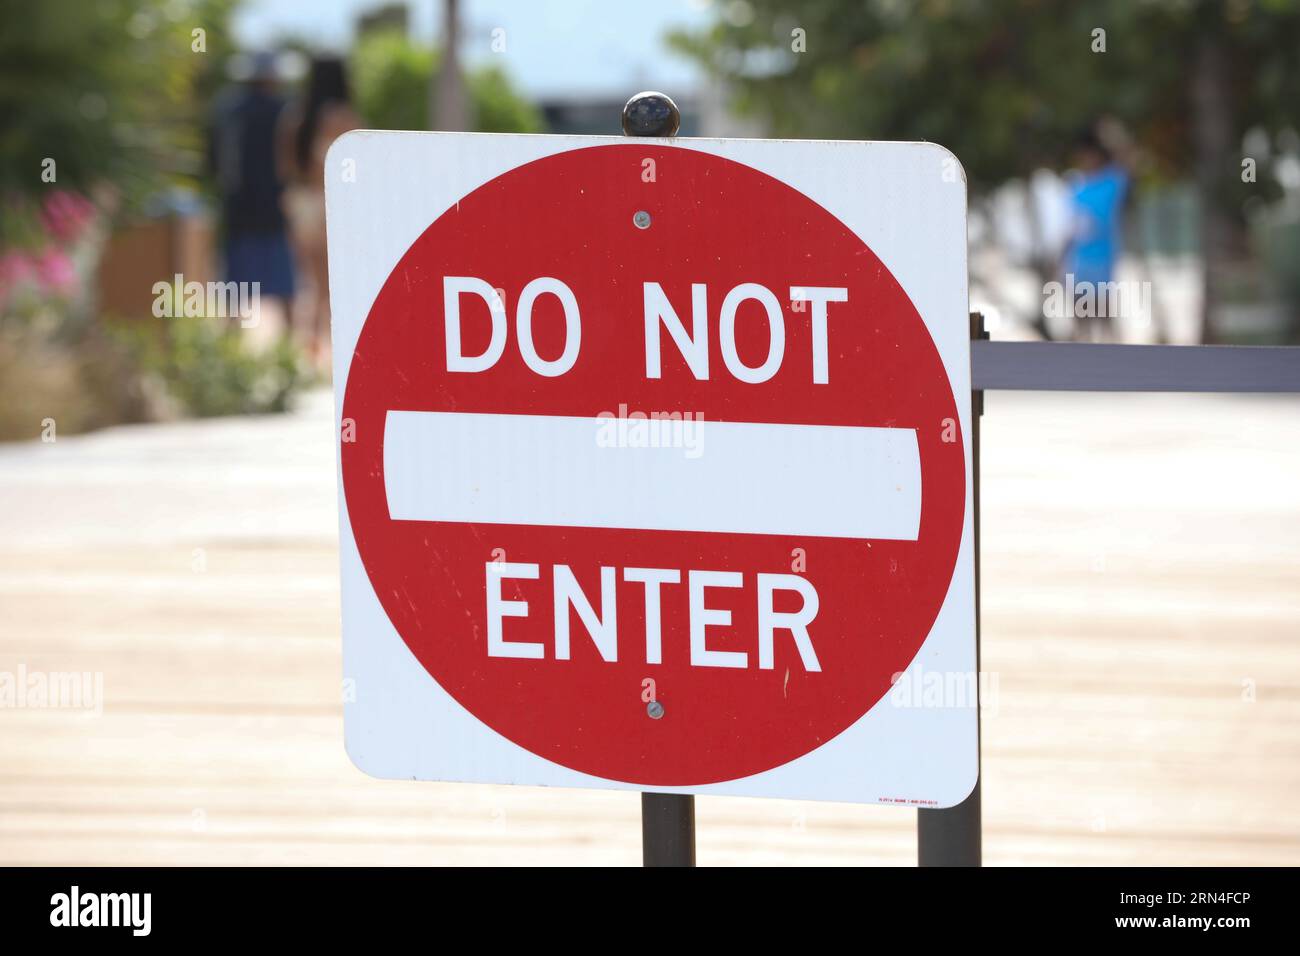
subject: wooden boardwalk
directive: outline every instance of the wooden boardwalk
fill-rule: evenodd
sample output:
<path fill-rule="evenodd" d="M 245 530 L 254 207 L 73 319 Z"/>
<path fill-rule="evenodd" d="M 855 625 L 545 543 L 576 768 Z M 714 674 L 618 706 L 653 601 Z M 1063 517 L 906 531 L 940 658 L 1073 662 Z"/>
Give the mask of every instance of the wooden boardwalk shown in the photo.
<path fill-rule="evenodd" d="M 0 864 L 632 864 L 640 861 L 636 794 L 377 781 L 352 768 L 342 747 L 334 483 L 328 396 L 312 395 L 295 416 L 130 428 L 0 449 L 0 672 L 102 671 L 104 712 L 0 708 Z M 998 682 L 984 719 L 986 861 L 990 864 L 1300 864 L 1300 411 L 1300 401 L 1280 398 L 994 394 L 984 421 L 984 667 Z M 911 864 L 915 858 L 915 813 L 903 809 L 705 797 L 697 801 L 701 864 Z"/>

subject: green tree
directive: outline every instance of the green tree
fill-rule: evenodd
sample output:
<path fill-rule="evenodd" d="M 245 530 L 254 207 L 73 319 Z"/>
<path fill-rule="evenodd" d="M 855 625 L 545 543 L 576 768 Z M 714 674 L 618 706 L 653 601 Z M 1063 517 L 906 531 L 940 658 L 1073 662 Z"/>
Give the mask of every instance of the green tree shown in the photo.
<path fill-rule="evenodd" d="M 89 194 L 107 182 L 129 199 L 141 196 L 170 176 L 192 176 L 198 169 L 201 87 L 215 73 L 227 47 L 226 23 L 234 0 L 138 0 L 132 3 L 73 0 L 0 0 L 0 135 L 0 191 L 10 211 L 25 199 L 36 199 L 51 188 L 47 160 L 52 160 L 56 187 Z"/>
<path fill-rule="evenodd" d="M 1300 74 L 1294 63 L 1300 44 L 1300 4 L 1295 0 L 1086 0 L 1069 4 L 1046 0 L 809 0 L 794 7 L 783 0 L 741 0 L 723 6 L 720 21 L 701 33 L 676 35 L 672 42 L 729 85 L 742 112 L 762 118 L 777 135 L 936 141 L 952 149 L 963 162 L 974 192 L 1023 175 L 1043 164 L 1059 164 L 1078 132 L 1104 115 L 1118 118 L 1132 132 L 1148 163 L 1142 171 L 1149 178 L 1195 178 L 1203 202 L 1202 245 L 1207 257 L 1207 315 L 1212 314 L 1218 288 L 1218 269 L 1242 231 L 1241 204 L 1268 187 L 1269 170 L 1263 157 L 1254 189 L 1241 182 L 1241 142 L 1251 128 L 1275 136 L 1300 124 Z"/>
<path fill-rule="evenodd" d="M 353 54 L 353 83 L 358 110 L 368 125 L 375 128 L 410 130 L 427 129 L 432 82 L 440 59 L 434 49 L 416 44 L 397 32 L 377 31 L 361 38 Z M 506 74 L 499 67 L 489 66 L 470 70 L 466 78 L 474 128 L 486 132 L 538 132 L 542 127 L 541 115 L 533 105 L 517 93 Z"/>

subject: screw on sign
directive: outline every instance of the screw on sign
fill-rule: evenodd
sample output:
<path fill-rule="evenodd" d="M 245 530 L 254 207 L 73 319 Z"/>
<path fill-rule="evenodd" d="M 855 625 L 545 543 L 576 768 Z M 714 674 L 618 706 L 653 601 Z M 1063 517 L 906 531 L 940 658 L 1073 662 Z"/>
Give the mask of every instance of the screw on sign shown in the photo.
<path fill-rule="evenodd" d="M 934 806 L 956 804 L 975 782 L 976 724 L 972 701 L 899 701 L 893 684 L 912 670 L 974 677 L 974 648 L 968 431 L 969 355 L 966 328 L 964 185 L 944 175 L 948 154 L 924 144 L 785 143 L 708 140 L 653 143 L 601 138 L 352 133 L 331 148 L 327 178 L 339 420 L 351 426 L 341 453 L 345 667 L 358 692 L 347 711 L 347 746 L 358 766 L 382 776 L 776 795 Z M 331 174 L 347 161 L 358 174 L 348 183 Z"/>

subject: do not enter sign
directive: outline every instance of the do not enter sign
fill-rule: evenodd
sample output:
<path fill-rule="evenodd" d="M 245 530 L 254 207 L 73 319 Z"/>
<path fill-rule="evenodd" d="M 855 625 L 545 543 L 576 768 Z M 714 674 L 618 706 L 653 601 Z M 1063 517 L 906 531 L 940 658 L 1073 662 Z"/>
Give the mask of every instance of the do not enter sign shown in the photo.
<path fill-rule="evenodd" d="M 948 153 L 924 144 L 801 143 L 366 133 L 347 134 L 329 152 L 327 184 L 340 457 L 348 750 L 361 768 L 380 776 L 757 794 L 943 806 L 962 800 L 977 775 L 964 179 Z"/>

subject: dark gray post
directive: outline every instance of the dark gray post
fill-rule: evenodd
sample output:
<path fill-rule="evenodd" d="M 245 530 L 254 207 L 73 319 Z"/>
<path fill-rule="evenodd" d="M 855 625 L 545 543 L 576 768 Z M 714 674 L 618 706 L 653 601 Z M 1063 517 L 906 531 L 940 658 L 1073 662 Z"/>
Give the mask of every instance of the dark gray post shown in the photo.
<path fill-rule="evenodd" d="M 695 866 L 695 824 L 694 799 L 692 795 L 643 792 L 642 797 L 642 828 L 643 860 L 644 866 Z M 624 106 L 621 119 L 623 132 L 629 136 L 648 136 L 669 137 L 676 134 L 680 126 L 680 112 L 669 96 L 656 92 L 642 92 L 633 96 Z"/>
<path fill-rule="evenodd" d="M 642 827 L 643 863 L 645 867 L 695 866 L 695 816 L 693 795 L 667 794 L 644 792 L 642 796 Z"/>
<path fill-rule="evenodd" d="M 975 788 L 962 803 L 947 809 L 918 809 L 918 862 L 920 866 L 982 866 L 982 834 L 981 785 L 977 779 Z M 983 407 L 983 391 L 972 389 L 972 462 L 975 583 L 976 672 L 977 718 L 979 722 L 978 702 L 980 647 L 980 512 L 979 505 L 980 483 L 979 431 Z M 988 338 L 981 313 L 974 313 L 970 315 L 972 341 Z"/>

